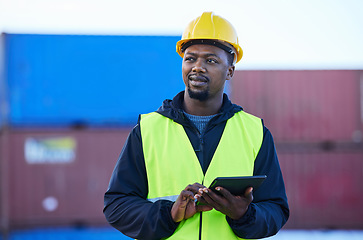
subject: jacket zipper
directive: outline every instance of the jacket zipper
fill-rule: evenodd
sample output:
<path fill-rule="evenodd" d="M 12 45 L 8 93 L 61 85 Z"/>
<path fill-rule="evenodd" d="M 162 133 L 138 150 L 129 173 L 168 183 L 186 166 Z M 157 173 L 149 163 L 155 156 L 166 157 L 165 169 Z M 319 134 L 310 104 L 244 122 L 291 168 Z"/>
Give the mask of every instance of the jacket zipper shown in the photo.
<path fill-rule="evenodd" d="M 200 160 L 202 167 L 203 170 L 204 168 L 204 146 L 203 135 L 205 134 L 198 134 L 200 142 L 200 148 L 199 146 L 200 152 Z M 199 240 L 203 239 L 202 238 L 202 212 L 200 212 L 200 219 L 199 236 Z M 201 184 L 204 184 L 204 178 L 202 182 Z"/>
<path fill-rule="evenodd" d="M 199 156 L 200 162 L 202 169 L 204 169 L 204 142 L 203 138 L 205 133 L 201 134 L 198 129 L 195 126 L 193 127 L 199 138 L 199 142 L 200 144 L 198 152 L 199 150 Z M 200 212 L 200 219 L 199 236 L 199 240 L 203 239 L 202 238 L 202 212 Z M 210 122 L 209 121 L 204 130 L 204 132 L 205 132 L 208 126 L 209 124 L 210 126 Z M 202 183 L 203 185 L 204 183 L 204 179 Z"/>
<path fill-rule="evenodd" d="M 205 164 L 204 161 L 204 143 L 203 136 L 201 135 L 199 135 L 200 144 L 199 148 L 200 152 L 199 155 L 201 166 L 203 170 L 204 173 Z"/>

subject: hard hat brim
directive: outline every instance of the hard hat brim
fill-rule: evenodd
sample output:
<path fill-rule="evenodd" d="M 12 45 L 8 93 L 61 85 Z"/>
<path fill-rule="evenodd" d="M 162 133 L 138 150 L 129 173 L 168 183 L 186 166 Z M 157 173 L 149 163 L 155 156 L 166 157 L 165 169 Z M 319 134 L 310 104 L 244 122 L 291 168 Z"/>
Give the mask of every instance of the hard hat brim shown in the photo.
<path fill-rule="evenodd" d="M 178 41 L 176 45 L 176 51 L 183 59 L 184 55 L 185 48 L 182 47 L 188 43 L 186 42 L 190 42 L 194 40 L 205 40 L 217 42 L 223 42 L 217 39 L 211 39 L 199 38 L 195 38 L 193 39 L 183 39 Z M 229 42 L 223 41 L 232 46 L 233 46 L 234 50 L 235 58 L 234 63 L 236 63 L 240 61 L 243 55 L 243 51 L 241 47 L 238 45 Z M 198 42 L 194 44 L 204 44 L 215 45 L 213 44 L 209 44 L 209 42 L 205 43 L 204 43 L 200 41 L 196 41 Z M 226 46 L 227 48 L 229 47 L 225 44 L 222 45 Z M 223 48 L 222 49 L 228 52 L 230 52 Z M 190 46 L 193 45 L 192 43 Z"/>

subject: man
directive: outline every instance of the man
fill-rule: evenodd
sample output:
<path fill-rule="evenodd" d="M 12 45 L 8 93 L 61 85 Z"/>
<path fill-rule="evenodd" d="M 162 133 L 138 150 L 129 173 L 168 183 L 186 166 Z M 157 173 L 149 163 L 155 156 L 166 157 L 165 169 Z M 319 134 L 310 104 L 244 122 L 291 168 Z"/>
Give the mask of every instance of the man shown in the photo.
<path fill-rule="evenodd" d="M 105 198 L 104 214 L 111 225 L 128 236 L 139 239 L 217 239 L 262 238 L 276 234 L 288 219 L 289 211 L 282 177 L 271 134 L 260 119 L 244 112 L 241 107 L 231 103 L 224 91 L 225 81 L 232 79 L 235 69 L 234 64 L 242 58 L 242 52 L 234 28 L 228 21 L 210 12 L 206 12 L 189 24 L 177 46 L 177 52 L 183 57 L 182 70 L 185 89 L 171 100 L 165 100 L 160 108 L 155 112 L 141 116 L 136 127 L 130 133 L 113 172 Z M 250 176 L 252 175 L 267 175 L 267 180 L 255 191 L 249 187 L 242 196 L 234 196 L 226 189 L 217 186 L 218 194 L 207 188 L 215 177 L 230 176 Z"/>

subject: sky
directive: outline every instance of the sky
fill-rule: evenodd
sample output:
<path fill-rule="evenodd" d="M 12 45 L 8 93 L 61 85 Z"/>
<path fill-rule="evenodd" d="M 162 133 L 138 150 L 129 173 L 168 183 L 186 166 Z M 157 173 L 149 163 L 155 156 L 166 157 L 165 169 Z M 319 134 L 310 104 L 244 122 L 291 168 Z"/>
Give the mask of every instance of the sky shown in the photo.
<path fill-rule="evenodd" d="M 237 69 L 254 69 L 258 70 L 281 69 L 363 69 L 363 0 L 306 0 L 302 1 L 282 0 L 199 0 L 187 0 L 183 1 L 165 0 L 140 0 L 136 1 L 108 0 L 0 0 L 0 32 L 13 33 L 70 34 L 111 35 L 167 35 L 180 36 L 188 23 L 205 11 L 212 11 L 230 21 L 236 29 L 244 52 L 244 58 L 236 65 Z"/>

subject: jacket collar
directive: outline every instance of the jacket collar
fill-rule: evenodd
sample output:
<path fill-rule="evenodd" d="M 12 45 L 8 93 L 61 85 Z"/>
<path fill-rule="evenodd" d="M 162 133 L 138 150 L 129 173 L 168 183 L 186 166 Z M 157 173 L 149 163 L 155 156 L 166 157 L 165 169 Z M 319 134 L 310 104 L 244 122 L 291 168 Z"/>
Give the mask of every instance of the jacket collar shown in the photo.
<path fill-rule="evenodd" d="M 169 118 L 180 124 L 185 125 L 189 125 L 190 123 L 188 119 L 184 115 L 183 111 L 184 91 L 182 91 L 175 96 L 172 100 L 168 99 L 164 101 L 162 105 L 157 111 L 159 113 L 164 116 Z M 223 101 L 222 106 L 217 116 L 212 119 L 214 124 L 218 124 L 219 123 L 227 120 L 232 117 L 235 113 L 243 110 L 242 107 L 232 103 L 228 98 L 227 94 L 223 94 Z"/>

